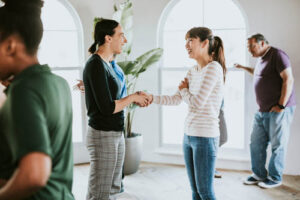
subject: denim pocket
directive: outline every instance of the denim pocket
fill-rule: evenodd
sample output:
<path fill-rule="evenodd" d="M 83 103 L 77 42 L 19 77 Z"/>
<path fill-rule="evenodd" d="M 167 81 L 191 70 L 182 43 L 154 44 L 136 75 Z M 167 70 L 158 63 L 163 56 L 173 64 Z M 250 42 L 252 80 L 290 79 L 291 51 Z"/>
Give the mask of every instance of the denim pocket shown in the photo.
<path fill-rule="evenodd" d="M 218 147 L 219 143 L 219 137 L 215 137 L 217 138 L 210 138 L 209 141 L 210 148 L 209 149 L 209 155 L 212 156 L 217 156 Z"/>

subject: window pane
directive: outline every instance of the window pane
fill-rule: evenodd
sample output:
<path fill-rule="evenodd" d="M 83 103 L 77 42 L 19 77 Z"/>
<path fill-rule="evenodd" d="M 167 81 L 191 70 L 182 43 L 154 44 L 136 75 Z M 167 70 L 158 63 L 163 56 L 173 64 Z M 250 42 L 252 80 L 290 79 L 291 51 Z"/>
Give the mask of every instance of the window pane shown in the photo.
<path fill-rule="evenodd" d="M 163 63 L 163 68 L 174 67 L 192 67 L 196 62 L 189 58 L 185 48 L 185 37 L 186 31 L 195 26 L 206 26 L 212 29 L 213 33 L 221 37 L 224 43 L 226 64 L 228 69 L 232 67 L 234 63 L 246 64 L 246 36 L 247 36 L 244 16 L 238 6 L 231 0 L 180 0 L 174 7 L 168 15 L 163 31 L 163 46 L 164 50 Z M 227 75 L 225 90 L 225 115 L 228 129 L 229 139 L 225 147 L 231 148 L 244 149 L 244 143 L 244 91 L 245 81 L 243 72 L 230 70 Z M 180 144 L 183 132 L 183 127 L 184 119 L 187 113 L 187 109 L 181 106 L 175 107 L 168 107 L 164 106 L 162 114 L 163 143 L 174 144 Z M 180 82 L 173 80 L 180 76 L 181 72 L 167 71 L 162 71 L 162 90 L 166 92 L 176 85 Z"/>
<path fill-rule="evenodd" d="M 41 63 L 48 63 L 50 67 L 72 67 L 77 66 L 79 65 L 78 46 L 78 36 L 77 32 L 65 31 L 67 32 L 53 31 L 44 31 L 44 35 L 40 46 L 39 55 L 39 59 Z"/>
<path fill-rule="evenodd" d="M 56 0 L 46 0 L 48 1 L 44 1 L 44 8 L 43 6 L 41 17 L 43 22 L 44 30 L 77 30 L 74 20 L 69 11 L 68 11 L 64 5 Z"/>
<path fill-rule="evenodd" d="M 162 127 L 163 135 L 162 139 L 164 144 L 181 144 L 183 135 L 184 133 L 184 123 L 188 108 L 187 107 L 187 103 L 186 105 L 183 101 L 180 105 L 174 106 L 163 106 L 162 109 Z M 166 71 L 162 72 L 162 94 L 165 95 L 172 95 L 176 93 L 179 84 L 184 78 L 187 72 L 188 71 Z"/>
<path fill-rule="evenodd" d="M 163 42 L 164 54 L 163 63 L 164 63 L 163 67 L 178 67 L 191 66 L 195 65 L 195 61 L 191 59 L 188 58 L 188 54 L 185 48 L 185 36 L 186 32 L 184 31 L 166 31 L 168 32 L 164 32 L 164 44 Z"/>
<path fill-rule="evenodd" d="M 79 79 L 80 75 L 79 70 L 67 70 L 69 71 L 64 70 L 60 70 L 58 71 L 54 71 L 52 72 L 64 78 L 68 83 L 70 87 L 72 98 L 73 118 L 73 142 L 81 142 L 83 141 L 82 128 L 82 109 L 81 97 L 81 93 L 77 90 L 74 91 L 72 88 L 77 82 L 76 80 Z"/>
<path fill-rule="evenodd" d="M 202 0 L 182 0 L 177 3 L 169 14 L 167 19 L 166 22 L 164 29 L 166 31 L 174 30 L 187 31 L 193 27 L 197 26 L 201 26 L 203 23 L 203 16 L 202 9 L 203 11 L 202 4 Z"/>
<path fill-rule="evenodd" d="M 245 23 L 244 18 L 241 12 L 238 7 L 234 4 L 232 0 L 205 0 L 204 9 L 204 26 L 206 26 L 212 29 L 219 29 L 240 28 L 245 28 Z"/>
<path fill-rule="evenodd" d="M 223 147 L 231 148 L 244 149 L 244 116 L 245 115 L 244 110 L 244 106 L 245 98 L 244 100 L 245 93 L 244 95 L 245 81 L 244 72 L 240 71 L 229 71 L 226 76 L 225 93 L 224 97 L 225 101 L 225 105 L 224 110 L 227 127 L 228 135 L 228 142 Z"/>
<path fill-rule="evenodd" d="M 233 67 L 234 62 L 235 63 L 239 63 L 243 65 L 245 65 L 246 59 L 246 30 L 221 30 L 223 31 L 217 30 L 213 30 L 214 34 L 218 36 L 220 36 L 223 41 L 224 46 L 225 50 L 226 67 L 229 68 Z"/>

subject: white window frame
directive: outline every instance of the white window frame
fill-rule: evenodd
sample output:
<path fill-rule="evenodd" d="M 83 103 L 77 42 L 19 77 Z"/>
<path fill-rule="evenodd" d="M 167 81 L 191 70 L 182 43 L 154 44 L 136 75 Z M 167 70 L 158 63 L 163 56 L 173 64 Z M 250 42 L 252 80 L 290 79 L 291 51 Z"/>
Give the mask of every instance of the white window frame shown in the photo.
<path fill-rule="evenodd" d="M 77 32 L 78 54 L 77 54 L 79 62 L 79 65 L 75 66 L 67 66 L 61 67 L 55 66 L 50 68 L 53 72 L 58 71 L 69 71 L 78 70 L 79 72 L 80 77 L 82 77 L 83 72 L 84 60 L 84 38 L 83 29 L 82 25 L 81 20 L 77 12 L 74 8 L 68 1 L 69 0 L 56 0 L 63 5 L 72 17 L 76 27 Z M 84 95 L 81 95 L 81 101 L 82 129 L 82 142 L 73 142 L 73 147 L 74 163 L 81 163 L 88 162 L 89 160 L 88 153 L 85 147 L 87 127 L 87 120 L 85 102 Z M 68 30 L 58 30 L 52 29 L 54 30 L 44 30 L 46 31 L 65 32 Z M 74 30 L 71 31 L 74 32 Z"/>
<path fill-rule="evenodd" d="M 218 158 L 228 160 L 247 161 L 248 163 L 250 159 L 249 154 L 249 148 L 250 134 L 252 129 L 252 125 L 253 117 L 255 112 L 253 102 L 254 92 L 248 92 L 249 90 L 252 91 L 253 86 L 251 77 L 245 74 L 245 89 L 245 93 L 244 100 L 245 98 L 244 107 L 245 114 L 244 119 L 244 149 L 224 148 L 219 152 Z M 165 155 L 183 155 L 182 149 L 181 145 L 171 144 L 163 144 L 163 121 L 162 116 L 163 110 L 162 106 L 159 106 L 159 143 L 158 147 L 154 152 Z M 169 14 L 175 6 L 180 0 L 172 0 L 165 8 L 162 13 L 161 18 L 158 25 L 157 36 L 158 36 L 157 45 L 158 46 L 163 48 L 163 42 L 164 27 L 166 23 Z M 158 91 L 161 96 L 162 94 L 162 76 L 163 72 L 170 71 L 186 71 L 191 67 L 163 67 L 163 61 L 164 57 L 162 57 L 159 67 L 158 72 L 158 77 L 159 83 Z M 244 18 L 245 22 L 245 29 L 247 36 L 249 33 L 249 26 L 248 19 L 244 11 L 240 5 L 237 0 L 232 0 L 234 4 L 238 7 L 242 14 Z M 249 65 L 249 54 L 246 47 L 245 49 L 246 55 L 246 64 Z M 240 29 L 212 29 L 212 31 L 219 30 L 242 30 Z M 229 68 L 227 72 L 234 71 L 239 71 L 239 69 Z M 204 18 L 203 23 L 204 25 Z"/>

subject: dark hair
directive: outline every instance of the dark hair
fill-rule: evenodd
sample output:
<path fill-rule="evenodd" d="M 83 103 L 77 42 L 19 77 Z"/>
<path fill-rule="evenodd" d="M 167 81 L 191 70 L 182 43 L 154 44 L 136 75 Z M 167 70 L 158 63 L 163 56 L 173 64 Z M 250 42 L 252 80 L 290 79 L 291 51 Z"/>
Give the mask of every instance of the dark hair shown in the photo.
<path fill-rule="evenodd" d="M 249 37 L 248 36 L 248 40 L 253 39 L 255 39 L 258 44 L 260 41 L 264 41 L 266 44 L 270 44 L 269 43 L 265 37 L 265 36 L 259 33 L 252 35 Z"/>
<path fill-rule="evenodd" d="M 97 45 L 100 46 L 104 44 L 105 42 L 105 37 L 106 35 L 113 36 L 115 32 L 115 30 L 114 30 L 119 24 L 117 21 L 108 19 L 102 19 L 104 18 L 100 19 L 99 20 L 95 25 L 94 34 L 94 42 L 89 49 L 89 52 L 93 54 L 94 53 L 95 53 Z"/>
<path fill-rule="evenodd" d="M 225 61 L 224 48 L 223 43 L 221 38 L 217 36 L 213 36 L 212 32 L 209 28 L 205 27 L 194 27 L 187 32 L 186 37 L 189 38 L 199 38 L 201 42 L 207 39 L 208 39 L 209 43 L 208 52 L 208 54 L 212 56 L 214 61 L 215 61 L 219 62 L 223 69 L 224 82 L 225 82 L 226 70 L 227 72 L 226 67 Z"/>
<path fill-rule="evenodd" d="M 43 35 L 43 27 L 41 19 L 41 10 L 44 2 L 41 0 L 1 0 L 6 4 L 0 8 L 0 42 L 4 41 L 5 39 L 14 34 L 15 34 L 21 38 L 26 48 L 27 53 L 30 55 L 36 54 Z"/>

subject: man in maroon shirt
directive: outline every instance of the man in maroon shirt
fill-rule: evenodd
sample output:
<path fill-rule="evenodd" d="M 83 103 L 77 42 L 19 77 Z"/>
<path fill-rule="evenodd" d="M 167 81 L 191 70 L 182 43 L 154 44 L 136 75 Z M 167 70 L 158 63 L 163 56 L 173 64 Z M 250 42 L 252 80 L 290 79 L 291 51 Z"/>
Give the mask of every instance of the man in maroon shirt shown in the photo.
<path fill-rule="evenodd" d="M 279 49 L 273 47 L 269 45 L 265 37 L 261 34 L 255 34 L 248 38 L 248 49 L 252 56 L 258 58 L 255 68 L 246 67 L 238 64 L 234 65 L 238 68 L 243 69 L 254 75 L 254 85 L 257 103 L 259 107 L 259 111 L 255 115 L 253 129 L 251 136 L 250 150 L 251 152 L 251 160 L 253 175 L 249 176 L 244 182 L 244 184 L 249 185 L 257 184 L 263 188 L 273 188 L 281 185 L 285 154 L 289 137 L 290 127 L 293 117 L 296 103 L 295 98 L 295 92 L 293 87 L 294 79 L 289 58 L 286 53 Z M 271 144 L 272 154 L 269 162 L 268 171 L 265 167 L 267 154 L 266 151 L 269 143 Z"/>

